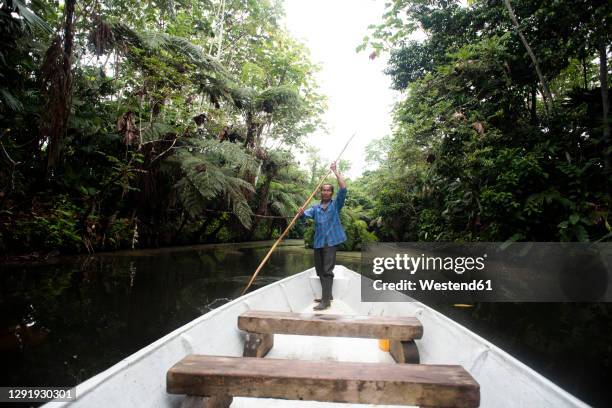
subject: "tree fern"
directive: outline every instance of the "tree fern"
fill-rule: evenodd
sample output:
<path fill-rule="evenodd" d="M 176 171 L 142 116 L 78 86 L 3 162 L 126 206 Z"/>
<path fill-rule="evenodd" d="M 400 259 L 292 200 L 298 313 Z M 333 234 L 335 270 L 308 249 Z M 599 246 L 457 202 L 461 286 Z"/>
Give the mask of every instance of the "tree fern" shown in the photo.
<path fill-rule="evenodd" d="M 201 93 L 206 94 L 216 106 L 222 98 L 232 101 L 233 88 L 237 88 L 229 74 L 218 61 L 205 53 L 202 48 L 186 39 L 164 33 L 151 31 L 137 31 L 120 22 L 111 23 L 101 20 L 95 30 L 104 31 L 110 29 L 110 33 L 102 36 L 91 35 L 97 40 L 94 44 L 98 53 L 104 50 L 115 50 L 129 57 L 134 61 L 139 61 L 141 57 L 140 53 L 133 51 L 139 49 L 158 56 L 162 50 L 169 53 L 173 60 L 182 60 L 193 66 L 186 74 Z"/>
<path fill-rule="evenodd" d="M 298 102 L 299 97 L 296 91 L 290 87 L 283 86 L 279 87 L 275 87 L 267 89 L 257 96 L 254 102 L 256 110 L 271 113 L 279 107 L 282 106 L 292 105 Z"/>
<path fill-rule="evenodd" d="M 192 139 L 179 146 L 176 153 L 167 160 L 180 168 L 181 178 L 175 185 L 179 200 L 188 213 L 193 217 L 199 216 L 206 207 L 230 209 L 246 228 L 250 228 L 252 213 L 244 192 L 254 192 L 253 186 L 238 176 L 248 170 L 253 171 L 257 165 L 255 159 L 234 143 L 200 139 Z"/>
<path fill-rule="evenodd" d="M 280 216 L 289 217 L 293 215 L 298 207 L 304 199 L 301 186 L 296 185 L 290 180 L 279 180 L 271 182 L 270 186 L 269 199 L 269 208 L 271 209 L 271 213 Z"/>

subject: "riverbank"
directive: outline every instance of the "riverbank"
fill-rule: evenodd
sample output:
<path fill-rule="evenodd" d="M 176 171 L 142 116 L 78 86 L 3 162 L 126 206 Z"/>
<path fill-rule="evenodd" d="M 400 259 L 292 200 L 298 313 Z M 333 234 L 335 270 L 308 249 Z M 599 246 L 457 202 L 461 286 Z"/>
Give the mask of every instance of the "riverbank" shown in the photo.
<path fill-rule="evenodd" d="M 8 256 L 2 259 L 0 257 L 1 263 L 7 265 L 53 263 L 62 262 L 62 260 L 79 259 L 83 258 L 113 256 L 111 257 L 132 256 L 147 256 L 152 253 L 191 251 L 203 249 L 230 248 L 234 248 L 238 247 L 245 248 L 252 248 L 271 247 L 275 241 L 273 240 L 258 241 L 201 244 L 177 246 L 170 246 L 158 248 L 132 249 L 127 249 L 111 251 L 103 251 L 92 254 L 60 254 L 57 250 L 44 254 L 36 252 L 31 254 Z M 304 246 L 304 240 L 300 239 L 288 239 L 282 241 L 278 246 Z"/>

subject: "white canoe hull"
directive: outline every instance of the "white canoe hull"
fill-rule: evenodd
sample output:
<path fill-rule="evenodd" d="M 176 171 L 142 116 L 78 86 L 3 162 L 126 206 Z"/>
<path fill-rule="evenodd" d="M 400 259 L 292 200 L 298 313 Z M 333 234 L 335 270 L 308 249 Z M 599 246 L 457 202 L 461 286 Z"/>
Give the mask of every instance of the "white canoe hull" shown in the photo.
<path fill-rule="evenodd" d="M 320 296 L 320 282 L 313 268 L 259 289 L 224 305 L 181 327 L 123 360 L 107 370 L 78 385 L 76 389 L 77 401 L 69 403 L 48 403 L 47 407 L 161 407 L 179 407 L 183 396 L 168 395 L 165 390 L 166 371 L 188 353 L 233 356 L 242 356 L 244 335 L 237 327 L 237 317 L 246 310 L 265 310 L 303 312 L 311 310 L 313 297 Z M 365 303 L 360 300 L 361 276 L 339 264 L 334 271 L 333 307 L 326 312 L 364 315 L 417 316 L 424 326 L 424 337 L 417 341 L 422 364 L 461 364 L 480 383 L 481 407 L 586 407 L 587 405 L 494 345 L 443 315 L 419 302 Z M 379 350 L 377 340 L 362 339 L 276 335 L 274 347 L 267 356 L 274 358 L 375 362 L 380 361 L 393 362 L 389 354 Z M 235 398 L 232 407 L 345 407 L 365 405 L 241 398 Z"/>

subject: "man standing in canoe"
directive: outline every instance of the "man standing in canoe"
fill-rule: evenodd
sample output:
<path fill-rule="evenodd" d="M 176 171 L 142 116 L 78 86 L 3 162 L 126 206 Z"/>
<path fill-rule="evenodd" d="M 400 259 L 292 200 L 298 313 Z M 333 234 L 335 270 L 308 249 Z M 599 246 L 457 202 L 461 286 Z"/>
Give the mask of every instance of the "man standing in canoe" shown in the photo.
<path fill-rule="evenodd" d="M 335 264 L 337 247 L 347 239 L 346 235 L 340 220 L 340 211 L 344 204 L 347 192 L 346 184 L 344 179 L 336 167 L 336 161 L 329 166 L 336 176 L 339 187 L 336 199 L 332 199 L 334 188 L 332 184 L 327 183 L 322 185 L 320 190 L 321 202 L 305 210 L 302 206 L 299 210 L 301 217 L 314 219 L 315 225 L 314 250 L 314 260 L 316 272 L 320 279 L 322 290 L 322 299 L 314 299 L 320 303 L 313 310 L 324 310 L 331 306 L 333 280 L 334 276 L 333 271 Z"/>

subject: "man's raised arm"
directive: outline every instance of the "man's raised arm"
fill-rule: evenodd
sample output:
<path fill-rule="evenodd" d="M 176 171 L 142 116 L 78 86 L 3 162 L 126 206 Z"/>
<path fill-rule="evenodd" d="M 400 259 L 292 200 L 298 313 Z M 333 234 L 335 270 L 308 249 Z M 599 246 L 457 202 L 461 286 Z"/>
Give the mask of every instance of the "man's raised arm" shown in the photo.
<path fill-rule="evenodd" d="M 330 167 L 336 176 L 338 181 L 339 189 L 338 193 L 336 196 L 336 206 L 338 213 L 344 205 L 347 190 L 346 187 L 346 183 L 343 177 L 337 169 L 336 166 L 336 162 L 333 162 Z"/>
<path fill-rule="evenodd" d="M 330 167 L 330 168 L 335 175 L 337 179 L 338 183 L 340 189 L 344 189 L 346 188 L 346 184 L 344 179 L 343 177 L 337 169 L 336 164 L 336 162 L 333 162 Z"/>

